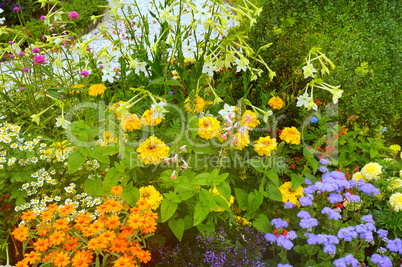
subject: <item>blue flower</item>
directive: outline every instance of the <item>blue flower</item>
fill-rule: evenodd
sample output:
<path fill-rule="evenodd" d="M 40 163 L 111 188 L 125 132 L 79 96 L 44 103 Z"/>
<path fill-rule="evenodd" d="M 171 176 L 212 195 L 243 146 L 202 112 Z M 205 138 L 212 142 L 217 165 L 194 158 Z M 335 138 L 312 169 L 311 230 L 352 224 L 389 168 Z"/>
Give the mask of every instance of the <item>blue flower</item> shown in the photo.
<path fill-rule="evenodd" d="M 402 243 L 401 239 L 397 238 L 393 239 L 395 240 L 389 240 L 386 246 L 391 252 L 395 252 L 401 254 L 402 254 Z"/>
<path fill-rule="evenodd" d="M 325 253 L 332 254 L 330 255 L 335 255 L 336 251 L 336 246 L 330 243 L 326 243 L 324 246 L 323 251 Z"/>
<path fill-rule="evenodd" d="M 296 206 L 292 203 L 293 202 L 288 201 L 284 203 L 284 209 L 291 209 Z"/>
<path fill-rule="evenodd" d="M 305 178 L 305 182 L 304 183 L 308 185 L 311 185 L 313 183 L 307 178 Z"/>
<path fill-rule="evenodd" d="M 367 214 L 369 215 L 365 215 L 361 217 L 361 220 L 368 223 L 370 222 L 374 222 L 373 218 L 371 214 Z"/>
<path fill-rule="evenodd" d="M 381 130 L 381 134 L 382 134 L 386 131 L 386 127 L 385 127 Z"/>
<path fill-rule="evenodd" d="M 358 260 L 354 258 L 352 254 L 348 254 L 348 255 L 342 258 L 340 258 L 334 261 L 333 264 L 337 267 L 346 267 L 350 265 L 354 267 L 357 266 L 358 266 L 359 262 Z"/>
<path fill-rule="evenodd" d="M 388 231 L 383 229 L 379 229 L 378 231 L 377 229 L 377 232 L 380 238 L 387 238 L 388 232 Z"/>
<path fill-rule="evenodd" d="M 271 244 L 276 242 L 277 241 L 277 237 L 274 235 L 270 233 L 266 233 L 268 234 L 265 234 L 265 237 L 266 241 L 271 243 Z"/>
<path fill-rule="evenodd" d="M 353 238 L 357 238 L 358 235 L 353 226 L 348 226 L 350 227 L 342 228 L 338 231 L 337 237 L 340 239 L 344 239 L 346 241 L 352 241 Z"/>
<path fill-rule="evenodd" d="M 369 197 L 372 193 L 375 196 L 379 194 L 380 193 L 379 189 L 375 188 L 372 184 L 368 183 L 364 183 L 366 184 L 361 185 L 359 188 L 360 191 L 368 195 Z"/>
<path fill-rule="evenodd" d="M 288 227 L 288 222 L 284 220 L 280 219 L 282 218 L 277 218 L 272 220 L 271 221 L 271 225 L 275 225 L 275 228 L 279 229 L 280 228 L 284 228 Z"/>
<path fill-rule="evenodd" d="M 284 264 L 278 263 L 277 267 L 294 267 L 292 265 L 288 264 Z"/>
<path fill-rule="evenodd" d="M 343 199 L 342 195 L 335 193 L 330 193 L 330 195 L 328 197 L 328 201 L 333 204 L 340 202 L 344 201 L 343 200 Z"/>
<path fill-rule="evenodd" d="M 299 201 L 301 205 L 301 206 L 305 207 L 306 206 L 311 206 L 313 205 L 313 201 L 308 197 L 301 197 L 300 196 Z"/>
<path fill-rule="evenodd" d="M 287 250 L 291 250 L 294 245 L 289 239 L 282 235 L 278 237 L 277 243 L 280 247 L 281 246 Z"/>
<path fill-rule="evenodd" d="M 322 158 L 318 161 L 323 165 L 328 165 L 330 162 L 327 160 L 323 158 Z"/>
<path fill-rule="evenodd" d="M 318 121 L 319 120 L 315 117 L 311 117 L 309 120 L 313 123 L 317 123 Z"/>
<path fill-rule="evenodd" d="M 318 225 L 318 223 L 317 219 L 313 218 L 307 218 L 305 219 L 301 219 L 299 223 L 300 227 L 304 229 L 308 229 L 311 230 L 313 226 L 314 227 Z"/>
<path fill-rule="evenodd" d="M 376 264 L 377 264 L 381 267 L 392 267 L 393 265 L 391 260 L 386 256 L 382 256 L 377 254 L 373 254 L 371 257 L 371 261 Z"/>
<path fill-rule="evenodd" d="M 329 172 L 328 168 L 324 166 L 321 166 L 317 169 L 321 172 L 324 173 Z"/>
<path fill-rule="evenodd" d="M 297 214 L 297 217 L 304 219 L 311 218 L 311 216 L 309 212 L 303 210 L 301 211 Z"/>

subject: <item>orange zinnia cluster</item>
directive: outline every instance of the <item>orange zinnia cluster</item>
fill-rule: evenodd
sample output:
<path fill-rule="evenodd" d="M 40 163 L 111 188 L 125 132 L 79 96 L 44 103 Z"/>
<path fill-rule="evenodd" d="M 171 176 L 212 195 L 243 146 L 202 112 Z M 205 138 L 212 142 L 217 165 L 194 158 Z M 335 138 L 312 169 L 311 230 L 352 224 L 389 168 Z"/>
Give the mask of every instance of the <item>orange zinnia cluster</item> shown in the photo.
<path fill-rule="evenodd" d="M 29 211 L 23 213 L 21 217 L 25 223 L 14 229 L 12 233 L 16 240 L 33 245 L 29 253 L 24 254 L 24 259 L 15 265 L 19 267 L 42 263 L 50 262 L 57 267 L 73 266 L 80 267 L 95 266 L 94 257 L 100 253 L 112 256 L 104 258 L 106 266 L 130 267 L 149 262 L 151 258 L 150 252 L 144 249 L 141 241 L 156 230 L 158 214 L 151 210 L 152 206 L 145 200 L 138 200 L 136 205 L 127 212 L 123 210 L 122 198 L 118 196 L 121 188 L 113 188 L 113 196 L 106 198 L 102 205 L 97 206 L 95 214 L 88 212 L 77 212 L 74 204 L 61 206 L 54 204 L 48 205 L 46 209 L 39 214 Z M 29 234 L 30 230 L 34 233 Z"/>

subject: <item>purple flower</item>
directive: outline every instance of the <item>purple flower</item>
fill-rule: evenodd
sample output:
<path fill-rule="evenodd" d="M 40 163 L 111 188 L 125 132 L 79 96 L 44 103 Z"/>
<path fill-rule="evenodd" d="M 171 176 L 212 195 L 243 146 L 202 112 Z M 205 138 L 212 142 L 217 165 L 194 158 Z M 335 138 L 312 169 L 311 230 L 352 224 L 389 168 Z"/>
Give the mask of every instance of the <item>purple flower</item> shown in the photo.
<path fill-rule="evenodd" d="M 344 201 L 343 200 L 343 199 L 342 195 L 335 193 L 330 193 L 330 195 L 328 197 L 328 201 L 333 204 L 340 202 Z"/>
<path fill-rule="evenodd" d="M 312 233 L 311 232 L 308 236 L 307 243 L 310 245 L 314 245 L 318 243 L 318 239 L 316 235 Z"/>
<path fill-rule="evenodd" d="M 368 223 L 372 222 L 370 223 L 374 222 L 373 218 L 371 214 L 367 214 L 369 215 L 365 215 L 361 217 L 361 220 Z"/>
<path fill-rule="evenodd" d="M 322 159 L 321 158 L 319 162 L 324 165 L 328 165 L 330 162 L 327 160 L 323 158 Z"/>
<path fill-rule="evenodd" d="M 306 206 L 311 206 L 313 205 L 313 201 L 310 198 L 306 197 L 301 197 L 300 196 L 299 201 L 301 205 L 301 206 L 305 207 Z"/>
<path fill-rule="evenodd" d="M 304 219 L 301 219 L 299 223 L 299 226 L 304 229 L 308 229 L 311 230 L 313 226 L 314 227 L 318 225 L 318 223 L 317 219 L 313 218 L 308 218 Z"/>
<path fill-rule="evenodd" d="M 281 246 L 287 250 L 291 250 L 294 245 L 289 239 L 282 235 L 280 235 L 277 240 L 277 244 L 280 246 Z"/>
<path fill-rule="evenodd" d="M 372 184 L 368 183 L 366 183 L 359 187 L 359 189 L 360 191 L 368 195 L 369 197 L 372 193 L 375 196 L 379 194 L 380 193 L 379 189 L 375 188 Z"/>
<path fill-rule="evenodd" d="M 373 254 L 371 257 L 371 261 L 381 267 L 392 267 L 393 265 L 391 260 L 386 256 L 382 256 L 377 254 Z"/>
<path fill-rule="evenodd" d="M 311 185 L 313 183 L 307 178 L 305 178 L 305 182 L 304 183 L 308 185 Z"/>
<path fill-rule="evenodd" d="M 40 18 L 41 20 L 45 20 L 47 18 L 45 16 L 41 16 Z"/>
<path fill-rule="evenodd" d="M 73 11 L 68 14 L 68 15 L 71 20 L 76 19 L 80 18 L 79 17 L 79 14 L 75 11 Z"/>
<path fill-rule="evenodd" d="M 24 87 L 20 87 L 21 92 L 23 89 L 24 91 Z"/>
<path fill-rule="evenodd" d="M 42 55 L 35 55 L 33 59 L 33 62 L 37 64 L 44 64 L 46 61 L 45 57 Z"/>
<path fill-rule="evenodd" d="M 353 226 L 348 226 L 350 227 L 342 228 L 338 231 L 337 237 L 340 239 L 344 239 L 346 241 L 352 241 L 353 238 L 357 238 L 358 235 Z"/>
<path fill-rule="evenodd" d="M 286 237 L 291 240 L 295 239 L 296 237 L 297 239 L 297 235 L 296 232 L 292 230 L 293 231 L 289 231 Z"/>
<path fill-rule="evenodd" d="M 25 72 L 26 72 L 30 69 L 26 68 L 21 69 Z"/>
<path fill-rule="evenodd" d="M 20 51 L 19 56 L 23 57 L 21 56 L 24 56 L 24 52 L 21 52 Z"/>
<path fill-rule="evenodd" d="M 284 228 L 288 227 L 288 222 L 284 220 L 283 220 L 280 218 L 276 218 L 271 220 L 271 225 L 275 225 L 275 228 L 279 229 L 280 228 Z"/>
<path fill-rule="evenodd" d="M 35 53 L 40 53 L 40 49 L 36 47 L 32 49 L 32 52 Z"/>
<path fill-rule="evenodd" d="M 377 232 L 380 238 L 387 238 L 388 232 L 388 231 L 383 229 L 379 229 L 378 231 L 377 229 Z M 383 241 L 385 242 L 384 239 Z"/>
<path fill-rule="evenodd" d="M 174 94 L 176 92 L 172 91 L 169 91 L 169 94 Z"/>
<path fill-rule="evenodd" d="M 395 240 L 389 240 L 386 246 L 391 252 L 395 252 L 401 254 L 402 254 L 402 243 L 401 239 L 397 238 L 393 239 Z"/>
<path fill-rule="evenodd" d="M 332 177 L 339 180 L 344 180 L 345 178 L 345 174 L 342 172 L 336 171 L 332 171 L 331 174 Z"/>
<path fill-rule="evenodd" d="M 12 58 L 16 57 L 13 55 L 8 56 L 11 58 Z"/>
<path fill-rule="evenodd" d="M 266 233 L 268 234 L 265 234 L 265 237 L 266 241 L 271 243 L 271 244 L 276 242 L 277 241 L 277 237 L 274 235 L 270 233 Z"/>
<path fill-rule="evenodd" d="M 329 219 L 340 220 L 342 218 L 340 214 L 335 210 L 332 209 L 328 207 L 324 207 L 321 212 L 323 214 L 328 214 L 329 218 Z"/>
<path fill-rule="evenodd" d="M 19 7 L 14 7 L 13 10 L 18 12 L 20 9 Z"/>
<path fill-rule="evenodd" d="M 361 237 L 359 238 L 365 239 L 366 243 L 367 241 L 368 243 L 373 241 L 374 240 L 373 233 L 371 231 L 367 231 L 365 232 L 364 232 L 359 235 Z"/>
<path fill-rule="evenodd" d="M 284 203 L 284 209 L 291 209 L 295 207 L 295 206 L 292 202 L 288 201 Z"/>
<path fill-rule="evenodd" d="M 311 194 L 315 192 L 316 190 L 316 186 L 314 185 L 309 185 L 309 186 L 304 188 L 302 191 L 304 194 Z"/>
<path fill-rule="evenodd" d="M 297 217 L 304 219 L 311 218 L 311 216 L 309 212 L 303 210 L 301 211 L 297 214 Z"/>
<path fill-rule="evenodd" d="M 321 166 L 317 169 L 321 172 L 324 173 L 329 172 L 328 168 L 324 166 Z"/>
<path fill-rule="evenodd" d="M 288 264 L 284 264 L 278 263 L 277 267 L 294 267 L 292 265 Z"/>
<path fill-rule="evenodd" d="M 354 258 L 352 254 L 348 254 L 348 255 L 342 258 L 340 258 L 334 261 L 333 264 L 337 267 L 345 267 L 349 266 L 356 267 L 358 266 L 359 262 L 358 260 Z"/>
<path fill-rule="evenodd" d="M 336 251 L 336 246 L 330 243 L 326 243 L 324 246 L 323 251 L 325 253 L 332 254 L 330 255 L 335 255 Z"/>
<path fill-rule="evenodd" d="M 84 70 L 81 72 L 81 75 L 85 76 L 85 77 L 89 75 L 88 71 Z"/>
<path fill-rule="evenodd" d="M 345 197 L 347 197 L 347 199 L 349 202 L 356 203 L 360 202 L 360 197 L 357 195 L 352 195 L 346 196 L 346 195 L 348 192 L 345 194 Z"/>
<path fill-rule="evenodd" d="M 382 254 L 385 254 L 387 251 L 387 249 L 383 247 L 379 247 L 377 251 L 378 252 Z"/>

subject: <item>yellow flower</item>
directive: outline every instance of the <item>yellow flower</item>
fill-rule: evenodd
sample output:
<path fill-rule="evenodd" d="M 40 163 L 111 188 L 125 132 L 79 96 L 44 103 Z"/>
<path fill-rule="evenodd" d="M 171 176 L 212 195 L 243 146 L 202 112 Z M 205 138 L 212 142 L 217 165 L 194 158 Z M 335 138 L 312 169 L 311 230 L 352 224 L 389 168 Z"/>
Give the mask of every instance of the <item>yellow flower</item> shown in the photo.
<path fill-rule="evenodd" d="M 142 116 L 141 122 L 143 125 L 154 126 L 155 126 L 161 123 L 162 122 L 162 118 L 159 116 L 156 117 L 156 119 L 153 119 L 153 116 L 155 111 L 151 108 L 151 109 L 145 111 Z"/>
<path fill-rule="evenodd" d="M 204 108 L 206 104 L 203 98 L 199 97 L 196 98 L 195 110 L 191 107 L 193 103 L 192 104 L 192 100 L 190 103 L 190 98 L 187 98 L 185 101 L 186 104 L 184 105 L 185 109 L 185 111 L 192 113 L 197 112 L 195 113 L 199 113 L 204 110 Z"/>
<path fill-rule="evenodd" d="M 394 178 L 391 182 L 393 188 L 390 189 L 397 189 L 401 187 L 402 187 L 402 180 L 398 178 Z"/>
<path fill-rule="evenodd" d="M 284 105 L 284 102 L 278 97 L 273 97 L 269 100 L 268 105 L 274 109 L 280 110 Z"/>
<path fill-rule="evenodd" d="M 118 103 L 114 103 L 109 109 L 111 112 L 115 111 L 114 114 L 116 118 L 120 117 L 121 113 L 121 110 L 117 111 L 115 110 L 119 107 L 125 104 L 127 102 L 125 101 L 119 101 Z"/>
<path fill-rule="evenodd" d="M 362 179 L 366 182 L 367 182 L 367 179 L 363 176 L 361 172 L 357 172 L 353 174 L 352 179 L 356 181 L 358 181 Z"/>
<path fill-rule="evenodd" d="M 140 154 L 138 154 L 138 159 L 139 159 L 145 164 L 151 164 L 156 165 L 160 163 L 169 156 L 169 147 L 165 145 L 165 143 L 156 137 L 154 136 L 150 136 L 147 140 L 140 144 L 136 151 Z"/>
<path fill-rule="evenodd" d="M 277 143 L 275 138 L 272 138 L 272 139 L 268 136 L 266 137 L 260 137 L 258 141 L 256 141 L 254 145 L 254 149 L 258 154 L 260 156 L 270 156 L 271 151 L 275 150 L 277 147 Z"/>
<path fill-rule="evenodd" d="M 200 118 L 198 123 L 199 129 L 197 135 L 204 139 L 210 139 L 218 135 L 219 133 L 220 126 L 220 122 L 214 117 L 204 117 Z"/>
<path fill-rule="evenodd" d="M 279 135 L 280 139 L 290 144 L 296 144 L 296 145 L 300 144 L 300 132 L 294 127 L 288 128 L 290 127 L 285 127 L 281 134 Z"/>
<path fill-rule="evenodd" d="M 130 131 L 141 129 L 142 125 L 140 120 L 136 114 L 128 114 L 127 116 L 123 116 L 120 123 L 121 127 L 123 128 L 125 132 L 132 132 Z"/>
<path fill-rule="evenodd" d="M 94 96 L 102 95 L 105 92 L 106 88 L 103 84 L 96 84 L 91 86 L 90 85 L 89 91 L 89 95 Z"/>
<path fill-rule="evenodd" d="M 242 126 L 246 126 L 252 129 L 259 125 L 260 123 L 260 122 L 257 118 L 257 114 L 250 110 L 246 110 L 243 115 L 242 118 L 241 124 Z"/>
<path fill-rule="evenodd" d="M 104 142 L 109 143 L 117 143 L 117 138 L 114 134 L 109 131 L 104 131 L 102 135 Z"/>
<path fill-rule="evenodd" d="M 68 92 L 72 95 L 74 95 L 76 93 L 80 93 L 83 91 L 76 90 L 72 90 L 75 89 L 83 89 L 85 86 L 81 84 L 77 84 L 72 87 L 72 88 L 74 88 Z"/>
<path fill-rule="evenodd" d="M 282 198 L 283 202 L 287 202 L 288 201 L 299 207 L 300 207 L 300 204 L 298 200 L 299 197 L 303 196 L 302 189 L 303 191 L 303 187 L 301 186 L 300 186 L 294 191 L 291 190 L 291 182 L 286 182 L 278 188 L 280 190 L 282 194 Z"/>
<path fill-rule="evenodd" d="M 402 210 L 402 193 L 397 192 L 399 193 L 395 193 L 390 197 L 389 201 L 391 205 L 391 209 L 392 209 L 397 212 L 400 212 L 398 211 Z"/>
<path fill-rule="evenodd" d="M 247 226 L 251 227 L 252 225 L 252 223 L 245 218 L 240 216 L 235 216 L 236 222 L 239 225 Z"/>
<path fill-rule="evenodd" d="M 391 152 L 396 155 L 400 150 L 401 152 L 401 146 L 397 144 L 393 144 L 395 145 L 391 145 L 389 148 L 393 151 Z"/>
<path fill-rule="evenodd" d="M 230 197 L 230 201 L 227 201 L 226 198 L 223 197 L 219 192 L 216 187 L 215 185 L 212 191 L 212 192 L 213 194 L 221 197 L 226 201 L 229 206 L 230 207 L 234 202 L 234 197 L 232 196 Z M 211 208 L 210 210 L 213 211 L 221 212 L 225 211 L 225 209 L 221 207 L 220 208 L 217 204 L 217 209 L 215 210 Z M 211 190 L 209 190 L 210 191 L 211 193 Z"/>
<path fill-rule="evenodd" d="M 367 164 L 361 169 L 361 171 L 362 175 L 366 178 L 364 179 L 368 181 L 375 180 L 379 180 L 382 173 L 381 168 L 382 170 L 382 166 L 380 164 L 371 162 Z"/>
<path fill-rule="evenodd" d="M 249 135 L 247 131 L 246 133 L 237 132 L 235 135 L 235 141 L 237 141 L 233 144 L 235 144 L 234 149 L 241 150 L 245 147 L 250 143 Z"/>
<path fill-rule="evenodd" d="M 148 186 L 139 188 L 140 195 L 140 199 L 138 200 L 147 200 L 147 201 L 152 207 L 152 209 L 156 210 L 159 206 L 161 202 L 163 199 L 162 195 L 156 190 L 154 186 L 150 185 Z"/>

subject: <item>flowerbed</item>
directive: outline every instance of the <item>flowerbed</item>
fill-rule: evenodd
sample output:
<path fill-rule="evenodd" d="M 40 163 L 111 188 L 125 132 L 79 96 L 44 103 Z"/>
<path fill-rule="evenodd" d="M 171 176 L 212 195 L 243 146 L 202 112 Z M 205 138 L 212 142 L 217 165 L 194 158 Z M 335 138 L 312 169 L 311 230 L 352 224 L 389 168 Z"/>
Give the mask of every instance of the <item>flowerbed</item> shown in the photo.
<path fill-rule="evenodd" d="M 397 266 L 402 251 L 401 228 L 402 190 L 400 176 L 400 145 L 385 146 L 380 130 L 374 137 L 366 135 L 352 116 L 345 126 L 337 123 L 337 104 L 343 93 L 342 89 L 327 82 L 335 65 L 319 48 L 312 47 L 301 70 L 307 83 L 301 95 L 279 94 L 273 90 L 263 105 L 256 106 L 248 96 L 262 74 L 273 80 L 277 75 L 261 57 L 271 44 L 252 50 L 247 42 L 247 33 L 261 9 L 247 1 L 234 6 L 218 1 L 198 3 L 177 0 L 164 2 L 154 1 L 150 14 L 160 29 L 151 33 L 149 19 L 138 6 L 111 0 L 107 13 L 114 17 L 114 30 L 101 25 L 98 34 L 72 40 L 76 32 L 47 36 L 45 42 L 32 44 L 23 51 L 20 46 L 25 40 L 23 32 L 3 47 L 12 56 L 9 67 L 1 76 L 3 109 L 1 126 L 0 191 L 2 199 L 0 234 L 4 237 L 3 247 L 16 266 L 117 266 L 197 264 L 208 266 L 273 266 L 356 266 L 362 263 L 381 266 Z M 240 82 L 243 86 L 240 98 L 232 99 L 227 94 Z M 315 96 L 316 91 L 332 96 L 332 102 L 324 105 Z M 61 8 L 73 23 L 80 15 L 76 12 Z M 287 119 L 297 107 L 298 116 Z M 393 220 L 384 220 L 382 214 L 389 214 Z M 58 19 L 51 13 L 46 19 Z M 100 41 L 105 46 L 98 50 Z"/>

